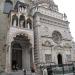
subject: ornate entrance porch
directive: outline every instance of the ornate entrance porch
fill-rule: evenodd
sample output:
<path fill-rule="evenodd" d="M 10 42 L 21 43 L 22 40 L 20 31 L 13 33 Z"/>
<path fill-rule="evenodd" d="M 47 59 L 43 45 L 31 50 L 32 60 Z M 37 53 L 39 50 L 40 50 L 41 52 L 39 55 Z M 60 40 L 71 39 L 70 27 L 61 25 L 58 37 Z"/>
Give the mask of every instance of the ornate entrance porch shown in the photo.
<path fill-rule="evenodd" d="M 31 66 L 33 62 L 33 55 L 32 55 L 32 45 L 31 46 L 30 39 L 28 39 L 28 36 L 22 35 L 21 34 L 16 36 L 16 37 L 14 37 L 14 40 L 11 42 L 11 47 L 9 51 L 10 54 L 8 55 L 8 59 L 9 61 L 7 61 L 7 65 L 6 66 L 7 66 L 7 70 L 15 71 L 14 70 L 21 70 L 24 69 L 30 71 L 31 70 Z M 10 57 L 9 56 L 10 55 Z M 10 58 L 10 59 L 9 58 Z M 10 66 L 9 66 L 10 65 Z M 9 69 L 10 68 L 10 69 Z"/>

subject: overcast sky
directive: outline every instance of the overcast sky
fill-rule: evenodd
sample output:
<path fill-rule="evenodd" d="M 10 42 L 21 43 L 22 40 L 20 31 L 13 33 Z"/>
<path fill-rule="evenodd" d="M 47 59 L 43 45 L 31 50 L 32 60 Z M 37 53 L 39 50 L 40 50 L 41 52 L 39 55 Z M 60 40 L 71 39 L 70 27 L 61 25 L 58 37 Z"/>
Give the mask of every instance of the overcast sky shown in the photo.
<path fill-rule="evenodd" d="M 68 18 L 69 23 L 70 21 L 70 25 L 69 25 L 72 36 L 74 39 L 75 42 L 75 0 L 54 0 L 54 2 L 58 5 L 60 13 L 61 12 L 62 13 L 66 13 L 66 14 Z"/>

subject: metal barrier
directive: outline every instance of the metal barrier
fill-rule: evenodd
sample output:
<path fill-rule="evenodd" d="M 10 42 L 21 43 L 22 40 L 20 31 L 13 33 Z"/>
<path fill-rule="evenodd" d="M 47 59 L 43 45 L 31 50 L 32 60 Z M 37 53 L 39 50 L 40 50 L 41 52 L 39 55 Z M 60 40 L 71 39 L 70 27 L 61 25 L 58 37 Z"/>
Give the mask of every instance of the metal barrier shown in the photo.
<path fill-rule="evenodd" d="M 57 65 L 53 65 L 47 66 L 48 75 L 61 75 L 70 74 L 71 73 L 73 75 L 75 72 L 75 66 L 72 62 L 72 64 L 67 64 Z"/>
<path fill-rule="evenodd" d="M 71 75 L 69 74 L 74 75 L 75 75 L 75 63 L 70 63 L 72 64 L 67 64 L 57 65 L 53 65 L 45 66 L 47 67 L 42 66 L 39 68 L 46 68 L 47 70 L 48 75 Z M 3 71 L 1 69 L 0 71 L 0 75 L 2 75 Z M 26 75 L 26 71 L 24 69 L 24 75 Z"/>
<path fill-rule="evenodd" d="M 1 74 L 5 72 L 4 71 L 2 67 L 0 67 L 0 75 L 3 75 Z"/>

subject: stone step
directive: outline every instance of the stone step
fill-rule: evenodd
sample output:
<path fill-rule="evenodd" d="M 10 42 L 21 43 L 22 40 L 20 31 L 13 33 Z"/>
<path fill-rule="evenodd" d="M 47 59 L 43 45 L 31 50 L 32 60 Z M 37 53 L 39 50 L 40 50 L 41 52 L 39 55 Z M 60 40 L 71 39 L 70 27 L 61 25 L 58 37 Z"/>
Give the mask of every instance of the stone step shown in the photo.
<path fill-rule="evenodd" d="M 13 71 L 15 72 L 5 73 L 1 73 L 0 75 L 25 75 L 23 71 Z M 34 75 L 36 74 L 29 72 L 31 71 L 26 71 L 26 75 Z"/>
<path fill-rule="evenodd" d="M 22 71 L 16 71 L 15 72 L 5 73 L 0 74 L 2 75 L 24 75 L 24 72 Z"/>

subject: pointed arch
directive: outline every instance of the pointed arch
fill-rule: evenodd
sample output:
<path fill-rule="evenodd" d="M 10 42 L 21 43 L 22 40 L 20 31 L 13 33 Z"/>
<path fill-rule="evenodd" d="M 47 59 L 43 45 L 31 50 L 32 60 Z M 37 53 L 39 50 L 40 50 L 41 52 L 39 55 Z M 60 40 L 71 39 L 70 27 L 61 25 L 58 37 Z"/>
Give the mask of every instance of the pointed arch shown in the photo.
<path fill-rule="evenodd" d="M 58 65 L 61 65 L 62 63 L 62 56 L 63 55 L 59 54 L 57 56 L 58 61 Z"/>
<path fill-rule="evenodd" d="M 22 15 L 20 15 L 19 22 L 20 27 L 26 28 L 25 27 L 25 17 L 22 13 Z"/>
<path fill-rule="evenodd" d="M 18 26 L 18 17 L 15 13 L 12 17 L 12 26 Z"/>

